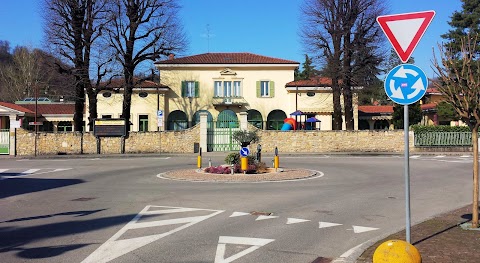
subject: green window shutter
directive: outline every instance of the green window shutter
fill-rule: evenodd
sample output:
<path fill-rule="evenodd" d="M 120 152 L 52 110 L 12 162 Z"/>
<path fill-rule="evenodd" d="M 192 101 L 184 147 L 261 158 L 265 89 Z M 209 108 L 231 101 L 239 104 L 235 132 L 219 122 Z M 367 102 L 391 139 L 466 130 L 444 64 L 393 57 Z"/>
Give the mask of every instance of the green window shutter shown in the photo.
<path fill-rule="evenodd" d="M 270 93 L 270 97 L 274 97 L 275 95 L 275 90 L 274 81 L 270 81 L 269 85 L 270 87 L 269 86 L 270 91 L 269 89 Z"/>
<path fill-rule="evenodd" d="M 261 88 L 260 83 L 262 82 L 258 81 L 256 83 L 256 93 L 258 98 L 262 97 L 261 96 Z"/>
<path fill-rule="evenodd" d="M 197 80 L 195 83 L 195 97 L 198 98 L 199 96 L 199 83 Z"/>
<path fill-rule="evenodd" d="M 186 81 L 182 81 L 181 84 L 181 95 L 182 97 L 186 97 L 186 93 L 187 85 Z"/>

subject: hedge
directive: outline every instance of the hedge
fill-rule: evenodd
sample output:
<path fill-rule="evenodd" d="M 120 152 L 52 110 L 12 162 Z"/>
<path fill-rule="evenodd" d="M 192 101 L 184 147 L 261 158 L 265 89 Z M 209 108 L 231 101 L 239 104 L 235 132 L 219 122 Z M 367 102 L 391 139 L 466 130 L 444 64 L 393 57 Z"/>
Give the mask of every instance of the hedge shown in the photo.
<path fill-rule="evenodd" d="M 450 126 L 444 125 L 434 126 L 414 125 L 413 124 L 410 128 L 414 133 L 419 134 L 433 132 L 471 132 L 468 126 Z"/>

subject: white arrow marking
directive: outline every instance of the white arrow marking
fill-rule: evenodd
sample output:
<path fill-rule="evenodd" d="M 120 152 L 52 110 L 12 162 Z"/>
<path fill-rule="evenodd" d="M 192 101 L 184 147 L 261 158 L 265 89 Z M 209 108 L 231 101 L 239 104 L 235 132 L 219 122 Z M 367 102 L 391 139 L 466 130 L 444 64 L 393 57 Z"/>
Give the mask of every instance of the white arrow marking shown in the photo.
<path fill-rule="evenodd" d="M 425 90 L 425 88 L 423 84 L 423 82 L 421 78 L 419 78 L 412 87 L 412 88 L 416 90 L 412 93 L 407 95 L 407 98 L 410 99 L 414 98 L 416 96 L 423 90 Z"/>
<path fill-rule="evenodd" d="M 472 156 L 467 155 L 463 155 L 459 157 L 464 158 L 468 158 Z"/>
<path fill-rule="evenodd" d="M 10 169 L 0 169 L 0 173 L 2 173 Z"/>
<path fill-rule="evenodd" d="M 31 174 L 36 172 L 40 170 L 41 169 L 30 169 L 21 173 L 22 174 Z"/>
<path fill-rule="evenodd" d="M 378 230 L 378 228 L 367 227 L 359 226 L 353 226 L 353 229 L 354 233 L 360 233 L 376 230 Z"/>
<path fill-rule="evenodd" d="M 241 216 L 250 215 L 250 213 L 240 212 L 233 212 L 235 213 L 231 213 L 233 214 L 228 217 L 236 217 Z"/>
<path fill-rule="evenodd" d="M 261 247 L 266 245 L 274 241 L 274 239 L 266 239 L 254 238 L 240 237 L 224 236 L 220 236 L 219 239 L 215 259 L 215 263 L 228 263 L 233 261 L 254 251 Z M 246 249 L 227 258 L 225 258 L 226 244 L 247 245 L 253 246 Z"/>
<path fill-rule="evenodd" d="M 419 76 L 418 75 L 418 72 L 414 71 L 416 70 L 408 69 L 404 68 L 404 66 L 401 66 L 395 73 L 393 76 L 393 77 L 404 78 L 408 78 L 406 74 L 409 74 L 414 76 L 415 77 Z"/>
<path fill-rule="evenodd" d="M 278 218 L 278 216 L 268 216 L 260 215 L 262 216 L 257 216 L 259 217 L 255 220 L 258 221 L 262 220 L 271 219 Z"/>
<path fill-rule="evenodd" d="M 404 99 L 404 96 L 402 92 L 400 87 L 397 89 L 395 89 L 395 80 L 391 79 L 390 82 L 390 89 L 392 94 L 391 97 L 394 98 L 400 99 Z"/>
<path fill-rule="evenodd" d="M 343 225 L 341 224 L 336 223 L 324 222 L 319 222 L 319 228 L 326 228 L 336 226 Z"/>
<path fill-rule="evenodd" d="M 287 218 L 287 223 L 285 224 L 292 224 L 305 222 L 312 221 L 310 220 L 302 219 L 292 218 Z"/>
<path fill-rule="evenodd" d="M 410 157 L 412 159 L 416 159 L 422 156 L 419 155 L 415 155 Z"/>
<path fill-rule="evenodd" d="M 440 155 L 438 156 L 433 157 L 435 158 L 442 158 L 446 156 L 444 155 Z"/>
<path fill-rule="evenodd" d="M 105 263 L 110 261 L 130 252 L 148 244 L 200 222 L 223 212 L 219 210 L 198 209 L 192 208 L 173 207 L 161 206 L 147 206 L 120 230 L 85 259 L 81 263 Z M 168 225 L 180 224 L 181 222 L 186 224 L 161 234 L 149 235 L 148 236 L 117 240 L 126 232 L 132 229 L 144 228 Z M 137 223 L 143 215 L 154 215 L 169 214 L 179 212 L 187 212 L 189 211 L 201 211 L 214 212 L 205 216 L 187 217 L 172 219 L 152 221 L 143 223 Z M 166 208 L 163 210 L 156 210 L 148 211 L 152 207 L 157 207 Z"/>

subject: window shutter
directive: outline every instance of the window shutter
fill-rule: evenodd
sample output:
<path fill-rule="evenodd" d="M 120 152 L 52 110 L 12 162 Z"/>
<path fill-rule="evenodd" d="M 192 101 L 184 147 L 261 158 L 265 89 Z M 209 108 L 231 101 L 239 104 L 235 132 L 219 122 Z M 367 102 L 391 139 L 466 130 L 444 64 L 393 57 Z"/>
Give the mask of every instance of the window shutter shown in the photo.
<path fill-rule="evenodd" d="M 182 81 L 181 84 L 181 95 L 182 97 L 186 97 L 186 92 L 187 94 L 186 88 L 187 90 L 187 85 L 186 81 Z"/>
<path fill-rule="evenodd" d="M 197 81 L 195 81 L 195 94 L 194 94 L 197 99 L 199 96 L 199 82 Z"/>
<path fill-rule="evenodd" d="M 270 81 L 269 85 L 270 87 L 269 86 L 270 91 L 269 89 L 270 93 L 270 97 L 274 97 L 275 95 L 275 90 L 274 81 Z"/>
<path fill-rule="evenodd" d="M 261 90 L 260 81 L 257 81 L 256 84 L 256 93 L 258 98 L 262 97 L 261 96 Z"/>

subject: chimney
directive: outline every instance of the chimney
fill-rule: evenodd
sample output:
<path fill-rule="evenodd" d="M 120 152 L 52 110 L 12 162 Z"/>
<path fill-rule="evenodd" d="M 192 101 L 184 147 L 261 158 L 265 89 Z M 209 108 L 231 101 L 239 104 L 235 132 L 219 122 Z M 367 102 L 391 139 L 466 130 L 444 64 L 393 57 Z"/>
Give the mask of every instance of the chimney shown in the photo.
<path fill-rule="evenodd" d="M 169 55 L 169 60 L 173 60 L 175 57 L 175 55 L 173 53 Z"/>

